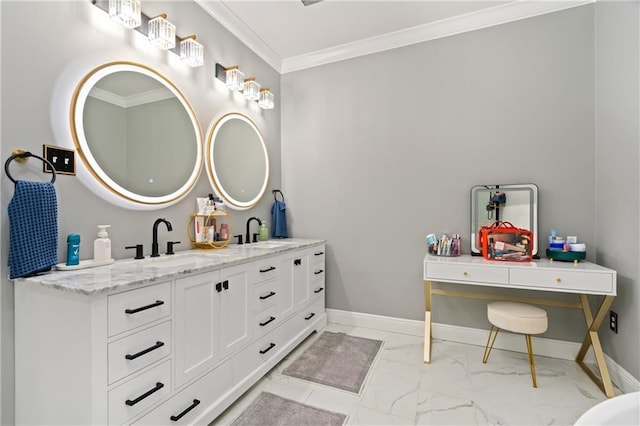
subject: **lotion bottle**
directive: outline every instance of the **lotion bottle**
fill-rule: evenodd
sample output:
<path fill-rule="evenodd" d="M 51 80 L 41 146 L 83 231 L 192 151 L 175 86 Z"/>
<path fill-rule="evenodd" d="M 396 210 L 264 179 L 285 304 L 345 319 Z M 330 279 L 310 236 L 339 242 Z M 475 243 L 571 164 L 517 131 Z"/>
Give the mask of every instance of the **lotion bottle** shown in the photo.
<path fill-rule="evenodd" d="M 266 225 L 266 221 L 263 220 L 260 226 L 259 233 L 259 241 L 267 241 L 268 239 L 268 229 Z"/>
<path fill-rule="evenodd" d="M 98 225 L 99 230 L 97 234 L 97 238 L 94 242 L 94 261 L 99 262 L 106 262 L 112 260 L 111 253 L 111 242 L 109 238 L 106 229 L 110 227 L 110 225 Z"/>

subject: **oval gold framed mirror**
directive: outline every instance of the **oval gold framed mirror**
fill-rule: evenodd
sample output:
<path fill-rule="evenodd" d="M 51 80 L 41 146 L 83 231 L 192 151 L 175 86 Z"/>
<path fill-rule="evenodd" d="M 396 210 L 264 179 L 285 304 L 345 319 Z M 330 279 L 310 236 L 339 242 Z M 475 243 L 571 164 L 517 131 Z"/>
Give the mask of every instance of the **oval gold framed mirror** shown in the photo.
<path fill-rule="evenodd" d="M 70 116 L 72 137 L 82 166 L 88 171 L 91 178 L 82 180 L 102 198 L 126 208 L 139 209 L 159 209 L 175 203 L 184 197 L 194 185 L 201 171 L 203 152 L 201 130 L 193 109 L 182 92 L 172 82 L 149 67 L 131 62 L 113 62 L 99 66 L 88 73 L 77 86 L 72 98 Z"/>
<path fill-rule="evenodd" d="M 254 122 L 248 117 L 239 113 L 227 113 L 212 122 L 208 132 L 205 154 L 207 171 L 211 184 L 216 192 L 225 202 L 230 207 L 237 210 L 246 210 L 256 205 L 263 195 L 266 189 L 269 177 L 269 161 L 267 149 L 263 136 Z"/>

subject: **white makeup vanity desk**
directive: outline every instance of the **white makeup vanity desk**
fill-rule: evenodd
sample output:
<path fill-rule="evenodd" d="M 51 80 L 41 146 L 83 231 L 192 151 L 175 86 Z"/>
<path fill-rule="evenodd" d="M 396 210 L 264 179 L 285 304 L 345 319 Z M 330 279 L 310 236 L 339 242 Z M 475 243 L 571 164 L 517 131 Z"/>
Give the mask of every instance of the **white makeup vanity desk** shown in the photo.
<path fill-rule="evenodd" d="M 576 358 L 578 364 L 609 398 L 615 396 L 613 388 L 598 335 L 598 330 L 616 295 L 616 271 L 585 261 L 574 264 L 543 259 L 530 262 L 487 261 L 481 256 L 462 255 L 458 257 L 439 257 L 427 254 L 424 259 L 425 325 L 424 362 L 429 364 L 431 356 L 431 325 L 432 295 L 450 296 L 494 300 L 506 300 L 543 305 L 578 309 L 582 310 L 588 330 Z M 442 288 L 434 288 L 433 282 L 464 284 L 474 286 L 534 290 L 555 293 L 567 293 L 577 295 L 579 300 L 574 302 L 549 298 L 516 297 L 503 295 L 450 290 Z M 584 358 L 590 346 L 593 348 L 601 379 L 584 363 Z M 592 314 L 587 295 L 602 296 L 602 301 L 595 315 Z"/>

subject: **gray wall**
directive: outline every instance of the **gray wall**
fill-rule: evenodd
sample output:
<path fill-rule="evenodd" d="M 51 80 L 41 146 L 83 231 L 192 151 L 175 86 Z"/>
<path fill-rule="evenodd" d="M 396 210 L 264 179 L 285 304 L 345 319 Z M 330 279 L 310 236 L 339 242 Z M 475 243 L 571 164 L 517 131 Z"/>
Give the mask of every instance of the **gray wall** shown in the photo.
<path fill-rule="evenodd" d="M 640 324 L 640 251 L 637 241 L 640 234 L 640 176 L 639 172 L 640 154 L 640 3 L 634 2 L 605 1 L 596 3 L 596 159 L 596 229 L 598 261 L 618 271 L 618 295 L 611 309 L 618 313 L 619 333 L 603 332 L 601 336 L 605 351 L 635 377 L 640 379 L 640 346 L 638 335 Z"/>
<path fill-rule="evenodd" d="M 205 47 L 205 66 L 194 69 L 187 68 L 173 55 L 153 49 L 131 31 L 126 31 L 112 24 L 104 25 L 106 14 L 95 7 L 88 0 L 63 2 L 0 2 L 1 26 L 1 110 L 0 158 L 4 161 L 16 147 L 42 155 L 42 144 L 58 145 L 52 126 L 52 118 L 66 114 L 52 111 L 61 76 L 78 66 L 90 62 L 97 64 L 118 60 L 129 60 L 152 67 L 175 83 L 193 106 L 205 137 L 210 122 L 221 113 L 236 111 L 249 115 L 262 131 L 268 146 L 272 176 L 268 187 L 280 188 L 280 75 L 192 2 L 143 1 L 143 11 L 152 16 L 165 12 L 176 26 L 179 35 L 184 36 L 194 33 Z M 56 182 L 58 202 L 59 259 L 63 261 L 66 251 L 64 240 L 68 233 L 79 233 L 82 239 L 81 258 L 92 258 L 97 224 L 111 224 L 110 233 L 115 258 L 133 257 L 133 253 L 124 249 L 125 245 L 144 243 L 146 255 L 150 253 L 152 224 L 157 217 L 165 217 L 173 223 L 173 233 L 160 232 L 161 246 L 167 239 L 183 241 L 179 249 L 188 249 L 187 223 L 196 206 L 195 197 L 213 192 L 204 170 L 189 197 L 174 206 L 157 211 L 135 211 L 118 208 L 97 197 L 74 177 L 61 175 Z M 0 345 L 0 396 L 0 424 L 13 424 L 13 284 L 6 279 L 8 238 L 2 238 L 0 247 L 2 276 L 0 287 L 1 340 Z M 250 105 L 240 96 L 230 94 L 214 76 L 215 62 L 225 65 L 238 65 L 274 91 L 277 108 L 263 112 L 254 104 Z M 25 165 L 12 162 L 11 171 L 15 178 L 43 180 L 51 176 L 41 174 L 41 164 L 31 158 Z M 247 218 L 254 215 L 265 218 L 270 215 L 271 197 L 267 195 L 254 209 L 233 215 L 238 234 Z M 8 235 L 7 205 L 13 193 L 13 185 L 3 175 L 1 185 L 1 235 Z"/>
<path fill-rule="evenodd" d="M 601 253 L 596 234 L 596 175 L 601 195 L 602 178 L 596 157 L 605 148 L 595 147 L 595 11 L 594 4 L 283 75 L 282 80 L 282 116 L 283 182 L 293 234 L 328 239 L 327 274 L 327 304 L 329 308 L 418 320 L 425 318 L 421 263 L 426 252 L 424 238 L 427 233 L 457 232 L 463 235 L 468 253 L 470 189 L 475 184 L 536 183 L 540 190 L 540 250 L 544 254 L 546 237 L 552 227 L 562 235 L 577 235 L 588 247 L 588 258 L 594 262 Z M 625 161 L 630 166 L 616 172 L 615 185 L 606 189 L 621 207 L 618 214 L 627 216 L 624 222 L 638 235 L 637 133 L 625 141 L 636 147 Z M 485 301 L 435 297 L 434 322 L 488 328 Z M 581 340 L 586 328 L 581 312 L 549 308 L 550 328 L 545 337 L 573 341 Z M 606 344 L 605 350 L 637 377 L 637 342 L 624 343 L 619 335 L 616 348 Z M 638 299 L 620 302 L 622 318 L 628 317 L 630 333 L 637 332 Z M 620 255 L 625 266 L 637 263 L 637 246 Z M 623 275 L 622 287 L 638 281 L 637 268 Z M 632 53 L 637 58 L 637 44 L 623 45 L 617 55 Z M 637 127 L 637 117 L 632 110 L 622 116 Z M 626 152 L 618 149 L 605 167 L 609 167 Z M 607 219 L 604 232 L 610 233 L 618 218 Z M 602 327 L 605 343 L 611 340 L 610 330 Z M 632 178 L 623 182 L 620 176 L 630 170 Z M 630 186 L 634 193 L 624 198 Z"/>

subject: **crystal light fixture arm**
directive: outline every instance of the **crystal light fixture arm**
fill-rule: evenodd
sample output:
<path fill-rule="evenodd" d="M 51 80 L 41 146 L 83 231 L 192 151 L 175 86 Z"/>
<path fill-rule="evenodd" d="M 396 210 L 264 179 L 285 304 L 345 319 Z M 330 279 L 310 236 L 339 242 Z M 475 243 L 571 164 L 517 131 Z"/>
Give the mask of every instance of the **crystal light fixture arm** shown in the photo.
<path fill-rule="evenodd" d="M 150 17 L 141 11 L 141 21 L 140 25 L 132 29 L 137 31 L 143 35 L 148 38 L 149 34 L 149 21 L 154 17 Z M 182 38 L 176 34 L 174 36 L 175 40 L 174 47 L 167 50 L 181 58 L 180 43 L 181 41 L 187 38 L 190 38 L 191 36 Z M 89 0 L 93 5 L 100 9 L 109 14 L 109 0 Z M 201 46 L 203 45 L 197 43 Z"/>

